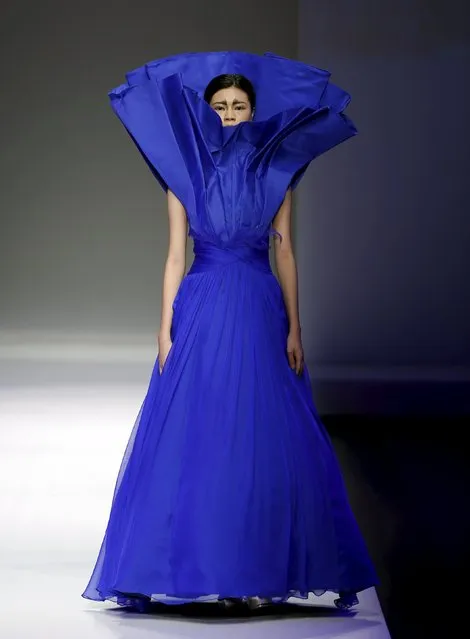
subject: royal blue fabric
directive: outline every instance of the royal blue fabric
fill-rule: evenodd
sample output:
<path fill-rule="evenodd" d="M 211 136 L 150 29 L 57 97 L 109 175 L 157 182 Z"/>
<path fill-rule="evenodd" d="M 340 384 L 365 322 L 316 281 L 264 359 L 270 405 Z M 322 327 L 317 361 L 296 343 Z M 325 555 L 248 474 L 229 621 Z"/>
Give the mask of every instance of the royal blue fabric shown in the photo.
<path fill-rule="evenodd" d="M 172 347 L 160 374 L 157 359 L 144 402 L 130 437 L 117 480 L 107 529 L 93 573 L 83 596 L 95 600 L 109 599 L 122 604 L 136 604 L 145 597 L 166 603 L 259 595 L 281 601 L 292 595 L 306 597 L 309 592 L 357 592 L 377 583 L 376 575 L 348 501 L 336 457 L 313 402 L 308 369 L 298 376 L 289 367 L 286 352 L 288 322 L 281 289 L 270 267 L 268 249 L 273 219 L 289 187 L 295 187 L 311 160 L 357 132 L 343 111 L 350 96 L 330 83 L 328 72 L 270 54 L 259 56 L 236 52 L 186 54 L 149 63 L 127 75 L 127 82 L 109 93 L 113 108 L 163 188 L 170 188 L 185 205 L 196 257 L 182 281 L 173 304 Z M 256 120 L 224 128 L 219 117 L 201 97 L 211 77 L 226 72 L 244 73 L 253 83 L 257 93 Z"/>

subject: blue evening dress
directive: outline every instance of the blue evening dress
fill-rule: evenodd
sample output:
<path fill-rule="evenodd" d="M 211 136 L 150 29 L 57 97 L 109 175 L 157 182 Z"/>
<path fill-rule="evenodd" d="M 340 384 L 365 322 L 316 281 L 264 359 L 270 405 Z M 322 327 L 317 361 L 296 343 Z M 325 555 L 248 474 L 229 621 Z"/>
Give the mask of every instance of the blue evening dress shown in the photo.
<path fill-rule="evenodd" d="M 299 377 L 289 366 L 286 351 L 288 320 L 280 286 L 270 267 L 268 252 L 273 220 L 289 187 L 295 188 L 312 159 L 356 134 L 355 126 L 343 112 L 351 97 L 329 81 L 329 72 L 272 54 L 258 55 L 239 52 L 186 53 L 151 62 L 125 75 L 128 82 L 109 92 L 110 104 L 162 187 L 173 191 L 185 207 L 194 248 L 194 260 L 175 297 L 171 336 L 173 344 L 161 373 L 156 360 L 145 399 L 127 445 L 114 492 L 108 525 L 92 576 L 82 596 L 94 600 L 109 600 L 133 607 L 144 601 L 179 603 L 231 597 L 263 596 L 277 601 L 327 592 L 355 593 L 377 584 L 377 576 L 350 506 L 332 444 L 315 408 L 307 366 Z M 257 97 L 255 121 L 224 127 L 218 114 L 202 99 L 204 89 L 210 80 L 220 73 L 241 73 L 253 81 Z"/>

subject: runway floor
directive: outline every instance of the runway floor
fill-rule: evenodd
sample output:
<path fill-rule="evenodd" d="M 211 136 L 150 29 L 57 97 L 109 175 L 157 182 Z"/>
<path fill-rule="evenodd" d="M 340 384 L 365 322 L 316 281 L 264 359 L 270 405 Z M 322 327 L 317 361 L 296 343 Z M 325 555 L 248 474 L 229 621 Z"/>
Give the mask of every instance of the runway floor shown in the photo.
<path fill-rule="evenodd" d="M 347 615 L 334 609 L 331 597 L 325 596 L 307 604 L 287 604 L 275 612 L 262 611 L 245 616 L 228 616 L 219 610 L 217 604 L 201 604 L 178 610 L 173 607 L 147 615 L 127 611 L 111 604 L 100 604 L 79 599 L 79 594 L 87 577 L 89 566 L 34 562 L 31 556 L 30 567 L 14 565 L 14 557 L 9 570 L 3 572 L 1 593 L 2 611 L 0 623 L 0 635 L 5 639 L 155 639 L 205 638 L 224 639 L 330 639 L 344 637 L 350 639 L 387 639 L 389 635 L 373 589 L 362 594 L 360 607 L 355 614 Z"/>
<path fill-rule="evenodd" d="M 292 599 L 285 605 L 240 616 L 229 616 L 214 604 L 203 604 L 180 607 L 161 607 L 150 615 L 131 612 L 110 603 L 95 603 L 81 598 L 95 560 L 106 524 L 114 483 L 124 448 L 145 393 L 148 362 L 143 365 L 132 383 L 110 377 L 111 383 L 103 384 L 92 373 L 73 380 L 69 370 L 76 370 L 74 364 L 13 361 L 9 354 L 8 361 L 0 356 L 0 504 L 2 516 L 0 531 L 0 563 L 2 575 L 0 590 L 0 637 L 7 639 L 126 639 L 200 637 L 219 639 L 243 638 L 298 639 L 345 637 L 349 639 L 385 639 L 390 637 L 374 588 L 360 594 L 360 604 L 354 613 L 343 613 L 333 606 L 334 595 L 315 596 L 308 602 Z"/>

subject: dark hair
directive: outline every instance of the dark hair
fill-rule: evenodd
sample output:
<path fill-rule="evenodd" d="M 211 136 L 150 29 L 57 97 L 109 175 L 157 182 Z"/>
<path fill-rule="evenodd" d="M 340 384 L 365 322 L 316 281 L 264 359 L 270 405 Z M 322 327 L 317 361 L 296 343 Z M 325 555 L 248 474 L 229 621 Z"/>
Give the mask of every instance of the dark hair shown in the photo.
<path fill-rule="evenodd" d="M 232 87 L 238 88 L 246 93 L 248 97 L 252 110 L 254 110 L 256 105 L 256 96 L 254 88 L 251 82 L 245 76 L 238 74 L 224 74 L 214 77 L 208 84 L 204 92 L 204 100 L 209 104 L 214 94 L 220 90 Z"/>

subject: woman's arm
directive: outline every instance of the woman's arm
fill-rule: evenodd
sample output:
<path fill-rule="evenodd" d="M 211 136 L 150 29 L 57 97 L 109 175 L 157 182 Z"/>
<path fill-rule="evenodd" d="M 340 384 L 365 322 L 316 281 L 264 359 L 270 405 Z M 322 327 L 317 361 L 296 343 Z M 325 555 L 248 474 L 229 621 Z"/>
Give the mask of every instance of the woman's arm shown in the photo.
<path fill-rule="evenodd" d="M 169 223 L 169 247 L 164 272 L 162 298 L 162 306 L 160 327 L 158 335 L 159 347 L 162 348 L 166 344 L 171 343 L 170 335 L 173 312 L 172 307 L 177 291 L 185 272 L 186 267 L 187 219 L 185 209 L 177 197 L 168 189 L 167 196 Z"/>
<path fill-rule="evenodd" d="M 290 366 L 301 374 L 303 367 L 303 352 L 301 342 L 301 332 L 298 301 L 298 278 L 295 258 L 293 253 L 291 233 L 292 203 L 292 192 L 289 188 L 283 202 L 273 221 L 273 227 L 281 236 L 283 241 L 275 235 L 275 259 L 280 285 L 282 290 L 289 322 L 289 333 L 287 349 Z"/>

